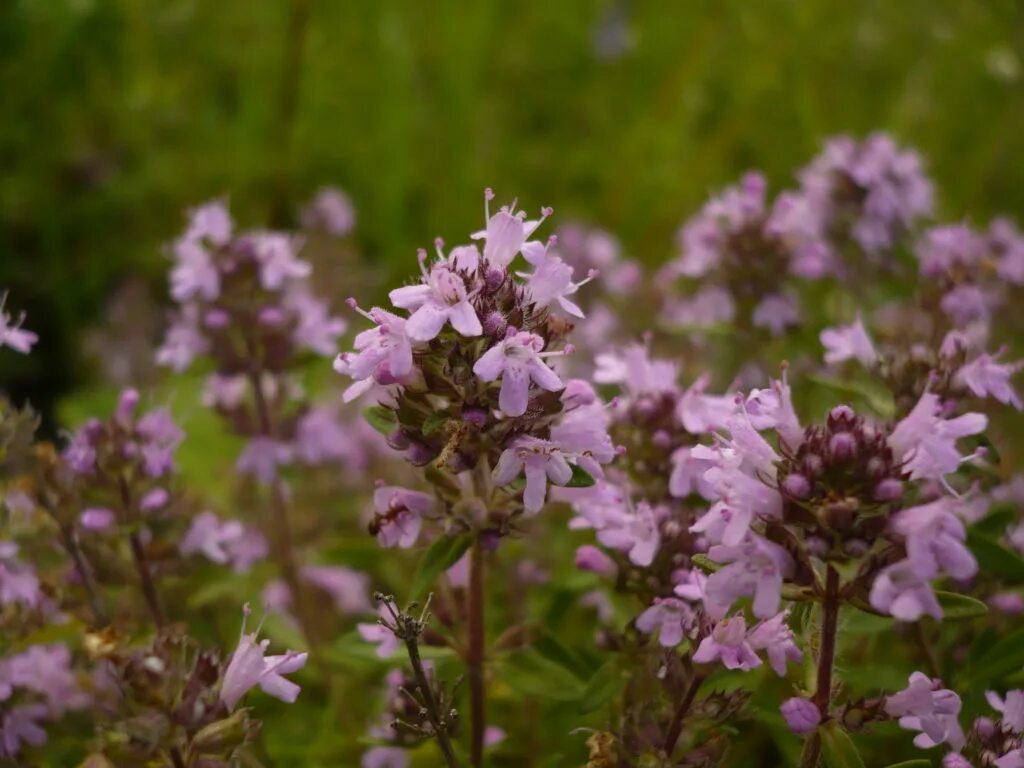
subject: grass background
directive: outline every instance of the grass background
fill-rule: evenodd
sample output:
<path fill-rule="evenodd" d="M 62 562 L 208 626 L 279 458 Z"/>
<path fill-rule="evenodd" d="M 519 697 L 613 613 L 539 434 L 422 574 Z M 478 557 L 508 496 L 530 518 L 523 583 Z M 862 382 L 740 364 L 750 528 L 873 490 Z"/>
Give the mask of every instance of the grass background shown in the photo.
<path fill-rule="evenodd" d="M 331 0 L 12 0 L 0 6 L 0 159 L 0 286 L 10 290 L 12 308 L 26 308 L 43 341 L 35 355 L 4 364 L 0 386 L 50 412 L 56 399 L 92 375 L 81 356 L 81 331 L 99 318 L 105 299 L 125 275 L 141 275 L 163 296 L 166 265 L 161 248 L 180 228 L 185 206 L 226 194 L 244 224 L 292 224 L 298 204 L 323 183 L 339 184 L 351 194 L 360 214 L 356 241 L 369 266 L 389 276 L 406 273 L 413 249 L 439 234 L 453 241 L 479 226 L 484 185 L 535 209 L 542 205 L 601 224 L 620 236 L 631 253 L 648 262 L 661 262 L 671 251 L 673 230 L 709 193 L 751 167 L 763 168 L 776 185 L 786 184 L 828 134 L 886 129 L 921 149 L 941 187 L 945 212 L 975 218 L 1022 211 L 1024 5 L 1008 0 L 866 0 L 848 3 L 791 0 L 654 2 L 593 0 L 335 2 Z"/>

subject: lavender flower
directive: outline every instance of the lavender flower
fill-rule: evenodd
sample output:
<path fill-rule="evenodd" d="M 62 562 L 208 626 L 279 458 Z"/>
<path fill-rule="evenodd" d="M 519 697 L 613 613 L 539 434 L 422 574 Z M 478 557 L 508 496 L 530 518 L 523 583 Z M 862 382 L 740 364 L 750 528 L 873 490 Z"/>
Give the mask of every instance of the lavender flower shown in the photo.
<path fill-rule="evenodd" d="M 265 656 L 270 640 L 257 641 L 259 629 L 250 634 L 245 634 L 245 624 L 250 612 L 247 603 L 243 610 L 243 620 L 239 643 L 231 657 L 222 679 L 220 693 L 221 700 L 229 710 L 233 710 L 239 701 L 249 690 L 258 685 L 266 693 L 288 703 L 293 703 L 301 690 L 299 686 L 283 677 L 299 670 L 305 665 L 308 654 L 289 651 L 282 655 Z"/>
<path fill-rule="evenodd" d="M 901 692 L 888 696 L 885 701 L 885 711 L 891 716 L 899 719 L 900 726 L 906 729 L 920 731 L 913 741 L 918 747 L 927 748 L 947 741 L 954 750 L 958 750 L 965 744 L 965 737 L 957 719 L 961 708 L 960 698 L 953 691 L 941 688 L 941 681 L 933 680 L 919 671 L 910 675 L 908 687 Z"/>

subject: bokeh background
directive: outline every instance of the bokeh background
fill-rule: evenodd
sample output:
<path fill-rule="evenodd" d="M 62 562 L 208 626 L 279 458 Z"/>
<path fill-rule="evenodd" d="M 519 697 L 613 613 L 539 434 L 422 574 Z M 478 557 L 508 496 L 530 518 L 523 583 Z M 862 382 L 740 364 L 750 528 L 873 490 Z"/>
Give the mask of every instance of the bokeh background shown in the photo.
<path fill-rule="evenodd" d="M 357 250 L 380 282 L 407 270 L 414 249 L 438 234 L 453 240 L 480 226 L 482 187 L 600 225 L 619 235 L 631 256 L 657 263 L 671 254 L 673 230 L 708 194 L 750 167 L 762 168 L 774 184 L 785 184 L 829 134 L 885 129 L 922 151 L 942 193 L 941 208 L 980 220 L 994 213 L 1024 214 L 1024 87 L 1024 5 L 1010 0 L 866 0 L 845 3 L 791 0 L 654 2 L 615 0 L 455 1 L 203 0 L 13 0 L 0 4 L 0 159 L 0 286 L 11 291 L 13 307 L 27 310 L 43 341 L 31 356 L 6 360 L 0 384 L 19 400 L 28 397 L 52 419 L 56 402 L 101 375 L 90 330 L 110 315 L 109 300 L 131 279 L 137 306 L 163 296 L 167 263 L 162 248 L 181 227 L 183 208 L 214 196 L 228 196 L 242 225 L 293 224 L 300 204 L 321 184 L 338 184 L 350 194 L 358 210 Z"/>

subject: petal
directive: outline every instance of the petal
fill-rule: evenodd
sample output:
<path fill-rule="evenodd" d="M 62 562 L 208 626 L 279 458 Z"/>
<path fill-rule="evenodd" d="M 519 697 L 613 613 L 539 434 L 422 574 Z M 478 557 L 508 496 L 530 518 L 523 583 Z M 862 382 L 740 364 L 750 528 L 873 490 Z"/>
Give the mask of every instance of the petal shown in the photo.
<path fill-rule="evenodd" d="M 525 510 L 530 513 L 537 513 L 543 507 L 546 495 L 547 480 L 543 465 L 536 463 L 528 463 L 525 465 L 526 485 L 523 497 Z"/>
<path fill-rule="evenodd" d="M 416 341 L 429 341 L 436 337 L 443 327 L 449 316 L 449 309 L 431 301 L 423 304 L 415 311 L 406 323 L 406 333 L 409 338 Z"/>
<path fill-rule="evenodd" d="M 521 416 L 526 412 L 528 401 L 528 383 L 527 372 L 522 366 L 513 364 L 506 364 L 502 380 L 499 396 L 499 407 L 507 416 Z"/>
<path fill-rule="evenodd" d="M 414 309 L 419 307 L 430 297 L 432 292 L 429 286 L 421 284 L 419 285 L 407 286 L 392 290 L 389 294 L 389 298 L 393 305 L 405 309 Z"/>
<path fill-rule="evenodd" d="M 532 380 L 540 387 L 548 391 L 557 391 L 565 387 L 560 379 L 541 359 L 537 358 L 529 361 L 528 366 Z"/>
<path fill-rule="evenodd" d="M 503 344 L 499 344 L 486 351 L 475 363 L 473 369 L 474 373 L 483 381 L 488 382 L 496 380 L 502 373 L 505 366 L 505 353 Z"/>
<path fill-rule="evenodd" d="M 482 327 L 478 317 L 473 307 L 468 300 L 459 303 L 450 308 L 449 320 L 454 328 L 463 336 L 472 337 L 481 335 L 482 331 Z"/>

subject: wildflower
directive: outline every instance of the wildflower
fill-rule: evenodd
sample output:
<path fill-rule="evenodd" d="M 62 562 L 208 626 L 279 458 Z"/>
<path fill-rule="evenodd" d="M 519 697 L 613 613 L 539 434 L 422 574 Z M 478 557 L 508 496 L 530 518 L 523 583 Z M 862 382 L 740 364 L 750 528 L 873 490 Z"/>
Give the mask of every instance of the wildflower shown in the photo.
<path fill-rule="evenodd" d="M 905 537 L 909 563 L 914 572 L 922 579 L 935 578 L 942 570 L 958 580 L 970 579 L 977 571 L 977 561 L 965 545 L 966 533 L 963 523 L 953 512 L 956 502 L 947 496 L 935 501 L 899 511 L 891 520 L 891 529 Z"/>
<path fill-rule="evenodd" d="M 869 601 L 874 608 L 899 620 L 909 622 L 916 621 L 926 613 L 938 619 L 942 619 L 942 609 L 927 580 L 920 577 L 909 560 L 903 560 L 885 568 L 876 576 L 869 594 Z"/>
<path fill-rule="evenodd" d="M 765 650 L 772 668 L 780 677 L 785 675 L 787 662 L 798 664 L 803 661 L 803 654 L 795 643 L 793 632 L 787 624 L 788 611 L 783 611 L 771 618 L 762 622 L 752 629 L 747 638 L 754 651 Z"/>
<path fill-rule="evenodd" d="M 965 743 L 965 737 L 957 719 L 961 708 L 961 700 L 953 691 L 941 688 L 941 681 L 932 679 L 920 672 L 910 674 L 908 687 L 902 691 L 887 697 L 884 706 L 886 712 L 891 716 L 899 719 L 900 726 L 906 729 L 921 731 L 913 741 L 918 747 L 927 748 L 946 742 L 954 749 L 959 750 Z"/>
<path fill-rule="evenodd" d="M 821 342 L 826 349 L 825 362 L 829 364 L 834 364 L 855 358 L 865 366 L 870 367 L 877 361 L 878 355 L 859 315 L 857 319 L 853 324 L 824 329 L 820 335 Z"/>
<path fill-rule="evenodd" d="M 554 443 L 534 437 L 524 436 L 516 439 L 512 446 L 503 451 L 493 473 L 493 478 L 496 485 L 501 486 L 507 485 L 521 474 L 525 474 L 526 486 L 523 497 L 525 509 L 530 513 L 539 512 L 545 501 L 548 480 L 557 485 L 566 485 L 572 477 L 572 468 L 561 450 Z"/>
<path fill-rule="evenodd" d="M 1004 698 L 992 691 L 986 692 L 986 699 L 991 707 L 1002 714 L 1001 719 L 1004 727 L 1019 735 L 1024 735 L 1024 690 L 1009 690 Z"/>
<path fill-rule="evenodd" d="M 23 354 L 29 353 L 32 347 L 38 340 L 37 334 L 23 328 L 24 314 L 13 320 L 11 315 L 3 311 L 6 300 L 6 292 L 0 298 L 0 348 L 5 346 Z"/>
<path fill-rule="evenodd" d="M 954 383 L 965 388 L 978 397 L 991 397 L 1002 403 L 1011 405 L 1019 411 L 1024 407 L 1019 396 L 1012 386 L 1011 379 L 1024 365 L 1024 361 L 1017 361 L 1013 363 L 998 363 L 997 358 L 1002 354 L 1002 350 L 995 355 L 981 354 L 958 369 L 954 376 Z"/>
<path fill-rule="evenodd" d="M 653 604 L 642 612 L 635 622 L 637 629 L 646 634 L 658 633 L 658 641 L 663 647 L 672 648 L 678 645 L 682 640 L 686 632 L 694 625 L 694 612 L 686 602 L 672 597 L 655 598 Z"/>
<path fill-rule="evenodd" d="M 238 520 L 221 520 L 213 512 L 205 511 L 195 517 L 186 533 L 179 544 L 179 551 L 184 555 L 201 554 L 211 561 L 222 565 L 230 563 L 235 571 L 239 573 L 247 571 L 252 565 L 265 557 L 269 550 L 267 541 L 259 531 L 245 526 Z"/>
<path fill-rule="evenodd" d="M 980 433 L 987 427 L 987 417 L 978 413 L 968 413 L 952 419 L 943 419 L 940 398 L 933 393 L 925 391 L 909 415 L 897 424 L 888 438 L 888 443 L 898 460 L 904 463 L 911 479 L 928 479 L 941 480 L 945 475 L 955 471 L 965 458 L 956 450 L 956 442 L 959 438 Z"/>
<path fill-rule="evenodd" d="M 598 540 L 604 545 L 627 553 L 630 560 L 634 565 L 645 567 L 651 565 L 661 545 L 660 519 L 666 512 L 662 509 L 654 507 L 646 502 L 641 502 L 627 511 L 619 511 L 608 519 L 598 533 Z"/>
<path fill-rule="evenodd" d="M 544 209 L 539 220 L 527 221 L 524 212 L 514 210 L 515 206 L 504 206 L 492 216 L 489 209 L 489 204 L 494 195 L 489 188 L 485 192 L 485 207 L 486 229 L 472 235 L 473 239 L 485 239 L 483 258 L 487 265 L 502 270 L 507 268 L 531 235 L 551 213 L 551 209 Z"/>
<path fill-rule="evenodd" d="M 511 333 L 501 342 L 488 350 L 474 364 L 473 371 L 482 381 L 491 382 L 501 378 L 501 387 L 499 395 L 499 407 L 507 416 L 521 416 L 526 412 L 530 381 L 546 391 L 557 391 L 563 388 L 562 380 L 544 363 L 542 350 L 545 344 L 541 337 L 529 332 Z"/>
<path fill-rule="evenodd" d="M 320 229 L 334 237 L 344 237 L 351 233 L 355 226 L 356 218 L 355 210 L 351 200 L 342 190 L 334 187 L 322 187 L 317 192 L 314 198 L 302 211 L 301 218 L 304 227 L 308 229 Z"/>
<path fill-rule="evenodd" d="M 339 613 L 346 615 L 365 612 L 372 607 L 369 592 L 369 577 L 364 573 L 342 566 L 307 565 L 301 567 L 300 575 L 305 581 L 325 592 L 332 598 Z"/>
<path fill-rule="evenodd" d="M 295 701 L 301 689 L 298 685 L 286 679 L 284 675 L 296 672 L 305 665 L 309 654 L 289 651 L 282 655 L 265 657 L 270 640 L 257 641 L 259 627 L 251 634 L 245 634 L 245 624 L 250 612 L 247 603 L 243 610 L 243 621 L 239 643 L 231 657 L 221 682 L 220 697 L 229 710 L 233 710 L 240 699 L 257 684 L 266 693 L 288 703 Z"/>
<path fill-rule="evenodd" d="M 382 547 L 391 547 L 408 548 L 414 545 L 418 537 L 422 526 L 423 516 L 431 511 L 435 505 L 435 499 L 427 494 L 408 490 L 400 487 L 379 485 L 374 492 L 373 499 L 375 514 L 370 527 Z"/>
<path fill-rule="evenodd" d="M 792 576 L 794 565 L 788 553 L 778 545 L 749 533 L 747 537 L 741 544 L 734 546 L 715 545 L 710 548 L 708 555 L 714 562 L 727 565 L 708 577 L 704 595 L 705 605 L 713 615 L 722 615 L 740 597 L 753 596 L 753 614 L 761 619 L 773 616 L 778 609 L 783 578 Z"/>
<path fill-rule="evenodd" d="M 615 562 L 600 549 L 591 545 L 582 545 L 575 550 L 575 563 L 577 568 L 604 576 L 612 576 L 616 571 Z"/>
<path fill-rule="evenodd" d="M 352 378 L 355 382 L 344 394 L 345 401 L 349 402 L 365 392 L 374 382 L 386 385 L 403 381 L 413 372 L 412 343 L 406 332 L 406 320 L 379 308 L 374 308 L 364 315 L 377 325 L 373 328 L 362 332 L 356 336 L 354 343 L 356 354 L 342 353 L 335 361 L 335 370 Z M 355 306 L 354 301 L 349 304 Z"/>
<path fill-rule="evenodd" d="M 483 328 L 467 293 L 465 279 L 445 260 L 434 265 L 423 277 L 424 283 L 392 290 L 388 296 L 394 306 L 412 311 L 405 327 L 410 339 L 421 342 L 430 341 L 438 335 L 445 324 L 449 322 L 456 331 L 467 337 L 480 336 Z"/>
<path fill-rule="evenodd" d="M 691 659 L 696 663 L 706 664 L 719 661 L 728 669 L 749 670 L 760 666 L 762 662 L 747 639 L 746 623 L 742 614 L 720 620 L 710 634 L 703 639 Z"/>

